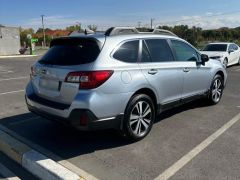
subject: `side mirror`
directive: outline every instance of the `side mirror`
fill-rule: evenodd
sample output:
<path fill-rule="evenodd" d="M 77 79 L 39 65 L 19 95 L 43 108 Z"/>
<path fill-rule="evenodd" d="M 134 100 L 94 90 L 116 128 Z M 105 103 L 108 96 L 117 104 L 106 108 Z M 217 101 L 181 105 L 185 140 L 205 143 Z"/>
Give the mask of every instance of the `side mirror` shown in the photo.
<path fill-rule="evenodd" d="M 230 54 L 235 51 L 231 49 L 227 52 Z"/>
<path fill-rule="evenodd" d="M 206 65 L 204 64 L 209 61 L 209 59 L 208 55 L 204 54 L 201 54 L 201 57 L 202 65 Z"/>

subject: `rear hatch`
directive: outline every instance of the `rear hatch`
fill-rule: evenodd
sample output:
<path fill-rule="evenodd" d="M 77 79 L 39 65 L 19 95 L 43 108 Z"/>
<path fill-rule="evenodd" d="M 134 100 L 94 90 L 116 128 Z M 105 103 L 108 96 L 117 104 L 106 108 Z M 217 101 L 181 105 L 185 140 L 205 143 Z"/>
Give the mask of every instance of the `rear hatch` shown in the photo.
<path fill-rule="evenodd" d="M 73 100 L 79 90 L 79 84 L 73 83 L 65 82 L 66 77 L 70 72 L 85 71 L 90 71 L 92 67 L 92 63 L 96 60 L 101 50 L 103 43 L 94 38 L 90 38 L 70 37 L 65 38 L 54 39 L 51 43 L 50 48 L 46 54 L 32 67 L 32 83 L 34 87 L 35 93 L 42 98 L 59 103 L 70 104 Z"/>

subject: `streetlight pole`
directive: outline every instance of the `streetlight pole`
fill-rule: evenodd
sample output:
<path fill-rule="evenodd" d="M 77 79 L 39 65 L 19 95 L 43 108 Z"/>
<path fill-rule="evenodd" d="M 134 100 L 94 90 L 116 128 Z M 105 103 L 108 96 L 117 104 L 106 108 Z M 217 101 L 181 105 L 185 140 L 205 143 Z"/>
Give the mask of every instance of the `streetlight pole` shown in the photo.
<path fill-rule="evenodd" d="M 43 34 L 44 41 L 43 46 L 46 47 L 46 41 L 45 34 L 44 23 L 44 19 L 42 18 L 46 15 L 41 15 L 42 20 L 42 24 Z"/>

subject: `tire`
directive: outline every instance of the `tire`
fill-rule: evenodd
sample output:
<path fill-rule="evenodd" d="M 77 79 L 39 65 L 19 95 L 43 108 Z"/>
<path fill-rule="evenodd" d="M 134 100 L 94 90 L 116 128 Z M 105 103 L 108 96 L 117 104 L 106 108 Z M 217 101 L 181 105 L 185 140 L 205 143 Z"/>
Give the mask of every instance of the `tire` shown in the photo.
<path fill-rule="evenodd" d="M 126 138 L 131 141 L 138 141 L 142 139 L 148 135 L 151 130 L 153 124 L 155 119 L 155 108 L 152 99 L 148 96 L 144 94 L 137 94 L 131 98 L 126 108 L 123 123 L 123 128 L 121 132 L 124 136 Z"/>
<path fill-rule="evenodd" d="M 225 67 L 226 69 L 228 64 L 228 59 L 226 57 L 223 62 L 223 64 Z"/>
<path fill-rule="evenodd" d="M 223 77 L 218 74 L 216 75 L 215 76 L 213 80 L 210 88 L 210 92 L 208 98 L 209 103 L 212 105 L 218 104 L 220 102 L 223 92 L 224 86 Z"/>
<path fill-rule="evenodd" d="M 240 59 L 239 57 L 238 65 L 240 65 Z"/>

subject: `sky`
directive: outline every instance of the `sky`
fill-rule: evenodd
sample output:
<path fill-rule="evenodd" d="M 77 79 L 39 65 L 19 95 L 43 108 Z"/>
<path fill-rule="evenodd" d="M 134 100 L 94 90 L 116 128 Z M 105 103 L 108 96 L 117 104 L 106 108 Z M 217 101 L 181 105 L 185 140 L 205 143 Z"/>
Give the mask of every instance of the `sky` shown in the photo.
<path fill-rule="evenodd" d="M 103 1 L 95 0 L 43 0 L 0 0 L 0 24 L 8 26 L 20 26 L 26 28 L 31 28 L 38 29 L 41 25 L 41 15 L 45 15 L 44 18 L 45 27 L 54 29 L 59 28 L 63 28 L 67 26 L 74 25 L 81 23 L 83 28 L 90 24 L 96 24 L 99 30 L 104 30 L 112 26 L 150 26 L 150 19 L 153 18 L 153 26 L 162 25 L 178 25 L 182 24 L 192 26 L 202 27 L 204 29 L 210 29 L 222 27 L 236 27 L 240 26 L 240 0 L 200 0 L 196 1 L 192 0 L 101 0 Z"/>

